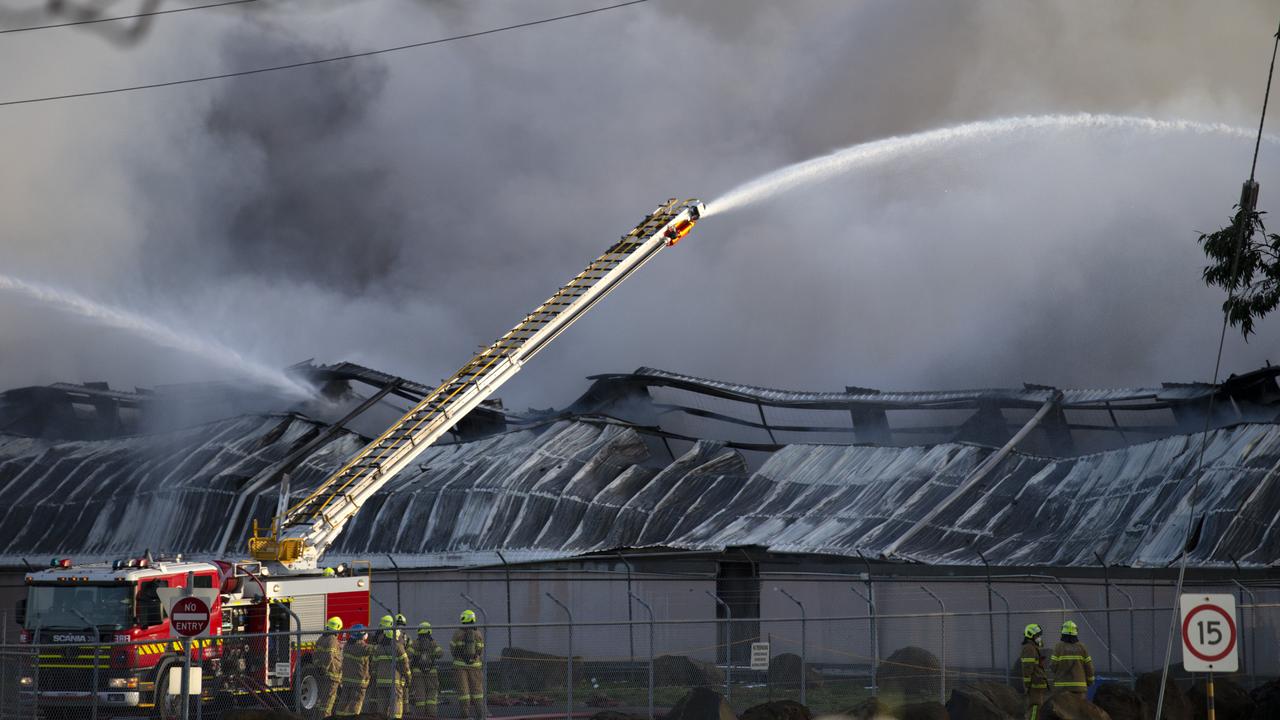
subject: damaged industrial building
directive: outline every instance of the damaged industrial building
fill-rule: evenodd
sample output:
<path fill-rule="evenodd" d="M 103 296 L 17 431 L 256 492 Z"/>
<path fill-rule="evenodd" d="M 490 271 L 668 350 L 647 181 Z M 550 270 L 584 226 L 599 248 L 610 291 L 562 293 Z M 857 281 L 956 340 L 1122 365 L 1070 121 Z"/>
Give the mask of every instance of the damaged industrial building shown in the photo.
<path fill-rule="evenodd" d="M 580 614 L 599 621 L 632 616 L 631 591 L 663 597 L 661 611 L 671 618 L 718 612 L 701 588 L 727 600 L 726 613 L 766 620 L 733 625 L 734 642 L 768 634 L 768 618 L 794 615 L 791 604 L 769 588 L 782 577 L 812 612 L 845 613 L 866 609 L 849 584 L 876 581 L 880 607 L 921 613 L 938 607 L 917 589 L 920 576 L 947 583 L 949 610 L 988 607 L 992 578 L 1021 578 L 1022 608 L 1123 606 L 1112 586 L 1149 611 L 1116 621 L 1144 641 L 1102 664 L 1112 671 L 1154 666 L 1165 619 L 1151 609 L 1170 602 L 1171 581 L 1186 540 L 1192 583 L 1230 577 L 1265 584 L 1280 561 L 1280 368 L 1265 367 L 1213 385 L 1170 383 L 1144 388 L 1089 390 L 1039 386 L 965 391 L 884 392 L 852 386 L 836 392 L 803 392 L 747 386 L 650 369 L 592 377 L 588 391 L 564 409 L 514 412 L 490 400 L 367 501 L 325 557 L 328 564 L 372 562 L 379 602 L 422 616 L 456 604 L 461 591 L 510 623 L 550 618 L 541 590 L 594 594 Z M 212 558 L 241 554 L 254 522 L 268 523 L 282 501 L 302 499 L 430 387 L 355 365 L 306 365 L 290 370 L 321 389 L 322 399 L 294 406 L 254 389 L 223 382 L 126 391 L 95 384 L 20 388 L 0 394 L 0 487 L 10 501 L 0 514 L 5 593 L 17 595 L 22 567 L 65 555 L 85 562 L 153 551 Z M 1023 610 L 1005 610 L 998 643 L 1014 647 Z M 928 645 L 927 631 L 903 625 L 900 641 Z M 997 667 L 1006 651 L 993 639 L 990 660 Z M 1085 632 L 1102 642 L 1097 621 Z M 729 630 L 708 628 L 722 643 Z"/>

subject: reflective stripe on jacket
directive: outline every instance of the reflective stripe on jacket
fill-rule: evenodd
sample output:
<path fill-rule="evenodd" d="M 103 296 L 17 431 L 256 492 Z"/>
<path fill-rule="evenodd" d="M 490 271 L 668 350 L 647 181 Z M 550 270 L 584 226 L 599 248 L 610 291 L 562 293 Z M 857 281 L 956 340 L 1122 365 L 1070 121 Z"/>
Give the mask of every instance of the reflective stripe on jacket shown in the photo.
<path fill-rule="evenodd" d="M 367 687 L 369 680 L 369 665 L 372 648 L 363 641 L 349 641 L 343 648 L 342 659 L 342 684 L 352 686 Z"/>
<path fill-rule="evenodd" d="M 1043 655 L 1040 647 L 1033 642 L 1027 641 L 1022 644 L 1020 663 L 1024 689 L 1047 689 L 1047 676 L 1043 664 Z"/>
<path fill-rule="evenodd" d="M 382 686 L 397 685 L 403 685 L 410 674 L 410 668 L 408 656 L 402 643 L 391 633 L 383 633 L 374 646 L 371 661 L 371 670 L 377 685 Z"/>
<path fill-rule="evenodd" d="M 454 666 L 461 667 L 481 667 L 484 647 L 484 641 L 482 633 L 477 628 L 461 628 L 453 635 L 450 648 Z"/>
<path fill-rule="evenodd" d="M 342 676 L 342 648 L 336 633 L 326 631 L 315 643 L 312 660 L 318 671 L 330 679 L 337 680 Z"/>
<path fill-rule="evenodd" d="M 1055 645 L 1051 659 L 1053 684 L 1055 688 L 1076 689 L 1085 688 L 1094 683 L 1095 675 L 1092 659 L 1083 643 L 1077 642 L 1072 643 L 1060 642 Z"/>
<path fill-rule="evenodd" d="M 426 636 L 421 636 L 414 642 L 410 643 L 407 649 L 410 657 L 411 665 L 416 669 L 420 669 L 433 673 L 437 672 L 435 665 L 436 661 L 443 655 L 443 649 L 433 638 Z"/>

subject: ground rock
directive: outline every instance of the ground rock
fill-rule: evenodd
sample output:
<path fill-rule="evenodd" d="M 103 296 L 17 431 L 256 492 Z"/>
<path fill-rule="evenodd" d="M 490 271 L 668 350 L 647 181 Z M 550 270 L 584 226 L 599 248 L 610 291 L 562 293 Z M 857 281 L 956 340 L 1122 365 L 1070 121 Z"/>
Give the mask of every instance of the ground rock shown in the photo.
<path fill-rule="evenodd" d="M 492 690 L 509 692 L 513 691 L 524 692 L 561 689 L 566 685 L 567 662 L 565 657 L 519 648 L 512 647 L 503 649 L 500 659 L 490 664 L 488 676 Z"/>
<path fill-rule="evenodd" d="M 877 671 L 879 684 L 883 693 L 892 697 L 905 699 L 937 697 L 940 693 L 940 664 L 937 657 L 927 650 L 917 647 L 909 646 L 897 650 L 880 664 Z"/>
<path fill-rule="evenodd" d="M 800 656 L 792 653 L 782 653 L 770 659 L 768 674 L 770 683 L 775 685 L 792 686 L 798 686 L 800 681 L 800 667 L 802 662 Z M 807 669 L 807 686 L 811 688 L 822 686 L 823 676 L 810 666 Z"/>
<path fill-rule="evenodd" d="M 1123 684 L 1107 682 L 1099 685 L 1096 691 L 1093 702 L 1109 714 L 1112 720 L 1153 720 L 1155 711 L 1154 707 L 1148 706 L 1144 699 L 1134 690 Z"/>
<path fill-rule="evenodd" d="M 1261 720 L 1273 718 L 1280 718 L 1280 680 L 1274 680 L 1254 688 L 1250 693 L 1250 697 L 1255 704 L 1252 720 Z"/>
<path fill-rule="evenodd" d="M 898 717 L 902 720 L 950 720 L 947 708 L 937 701 L 928 701 L 903 705 L 899 711 Z"/>
<path fill-rule="evenodd" d="M 1016 690 L 1001 682 L 985 681 L 974 681 L 967 685 L 983 695 L 1000 710 L 1015 717 L 1022 717 L 1025 713 L 1025 701 L 1020 689 Z"/>
<path fill-rule="evenodd" d="M 1193 714 L 1190 703 L 1185 695 L 1177 686 L 1173 679 L 1171 670 L 1171 677 L 1165 689 L 1165 700 L 1161 718 L 1156 720 L 1192 720 Z M 1139 676 L 1136 683 L 1136 692 L 1151 709 L 1154 715 L 1161 678 L 1161 673 L 1157 671 L 1152 671 Z"/>
<path fill-rule="evenodd" d="M 994 704 L 988 697 L 973 687 L 966 686 L 953 689 L 946 707 L 950 720 L 1010 720 L 1019 716 L 1005 712 Z"/>
<path fill-rule="evenodd" d="M 677 702 L 666 716 L 666 720 L 737 720 L 731 708 L 720 694 L 705 688 L 694 688 Z"/>
<path fill-rule="evenodd" d="M 1109 715 L 1099 707 L 1089 702 L 1084 694 L 1068 692 L 1059 692 L 1051 694 L 1041 709 L 1040 716 L 1043 720 L 1110 720 Z"/>
<path fill-rule="evenodd" d="M 656 686 L 703 687 L 721 686 L 724 682 L 724 676 L 721 670 L 713 664 L 694 660 L 684 656 L 663 655 L 654 659 L 654 676 Z"/>
<path fill-rule="evenodd" d="M 1255 702 L 1244 688 L 1234 681 L 1224 678 L 1215 678 L 1214 687 L 1216 720 L 1251 720 L 1254 713 Z M 1207 690 L 1204 680 L 1197 680 L 1187 694 L 1192 710 L 1194 720 L 1207 720 Z"/>
<path fill-rule="evenodd" d="M 747 709 L 741 714 L 741 720 L 811 720 L 812 716 L 808 708 L 800 703 L 789 700 L 781 700 L 760 704 Z"/>

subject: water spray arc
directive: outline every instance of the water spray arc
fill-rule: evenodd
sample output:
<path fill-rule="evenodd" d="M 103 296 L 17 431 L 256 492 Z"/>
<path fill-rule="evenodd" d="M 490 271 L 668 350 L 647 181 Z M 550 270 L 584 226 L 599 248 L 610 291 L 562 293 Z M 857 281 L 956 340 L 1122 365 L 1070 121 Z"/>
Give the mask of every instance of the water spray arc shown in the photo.
<path fill-rule="evenodd" d="M 280 390 L 291 396 L 302 398 L 315 396 L 315 390 L 280 370 L 247 358 L 239 352 L 216 341 L 179 330 L 134 312 L 95 301 L 71 291 L 6 275 L 0 273 L 0 290 L 18 294 L 37 301 L 63 312 L 86 318 L 104 326 L 126 331 L 161 346 L 172 348 L 201 358 L 235 373 Z"/>
<path fill-rule="evenodd" d="M 1061 115 L 1023 116 L 981 121 L 866 142 L 776 170 L 740 185 L 708 203 L 704 217 L 732 211 L 802 187 L 822 182 L 855 170 L 889 162 L 909 155 L 1036 132 L 1086 130 L 1131 131 L 1164 134 L 1178 133 L 1254 139 L 1254 131 L 1221 123 L 1203 123 L 1184 120 L 1162 120 L 1144 117 L 1082 113 Z M 1266 136 L 1267 142 L 1277 142 L 1277 137 Z"/>

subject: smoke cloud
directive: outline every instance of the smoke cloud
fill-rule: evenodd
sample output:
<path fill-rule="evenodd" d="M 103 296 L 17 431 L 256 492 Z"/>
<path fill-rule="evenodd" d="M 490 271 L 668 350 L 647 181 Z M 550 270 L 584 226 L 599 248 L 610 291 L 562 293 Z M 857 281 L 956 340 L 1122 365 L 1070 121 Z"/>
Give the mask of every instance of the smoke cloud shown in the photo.
<path fill-rule="evenodd" d="M 858 142 L 1002 116 L 1091 112 L 1255 126 L 1276 17 L 1267 2 L 1090 4 L 914 1 L 851 3 L 663 0 L 559 23 L 374 58 L 147 92 L 3 109 L 0 128 L 11 170 L 0 176 L 5 271 L 155 314 L 278 366 L 304 359 L 357 361 L 425 382 L 438 381 L 527 312 L 660 201 L 671 196 L 711 198 L 757 175 Z M 709 220 L 633 278 L 501 391 L 509 406 L 566 404 L 585 386 L 584 375 L 652 365 L 721 379 L 795 388 L 946 388 L 1034 383 L 1099 386 L 1210 379 L 1222 297 L 1201 284 L 1196 233 L 1224 225 L 1247 171 L 1252 143 L 1232 138 L 1046 132 L 913 156 Z M 222 72 L 469 32 L 593 6 L 580 1 L 525 5 L 388 2 L 259 4 L 262 9 L 181 12 L 152 27 L 144 41 L 126 49 L 75 29 L 16 35 L 0 49 L 2 66 L 32 68 L 0 78 L 0 97 L 11 98 Z M 32 304 L 0 304 L 0 385 L 105 379 L 124 386 L 226 375 L 198 358 L 140 347 Z M 1224 369 L 1242 372 L 1279 358 L 1273 318 L 1248 345 L 1229 335 Z M 1263 210 L 1280 187 L 1277 161 L 1265 145 L 1259 169 Z"/>

